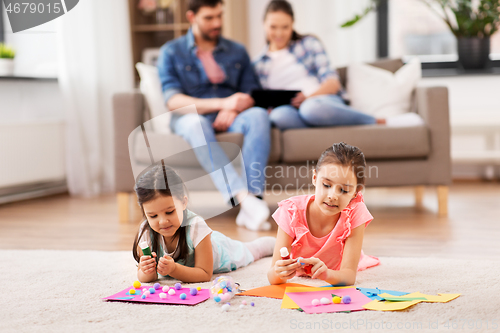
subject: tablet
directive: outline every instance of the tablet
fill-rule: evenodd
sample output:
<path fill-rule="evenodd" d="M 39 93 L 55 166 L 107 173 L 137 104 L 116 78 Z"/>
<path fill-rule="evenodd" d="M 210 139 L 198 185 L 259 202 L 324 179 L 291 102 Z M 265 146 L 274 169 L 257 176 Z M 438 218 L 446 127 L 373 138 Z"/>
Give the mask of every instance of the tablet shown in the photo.
<path fill-rule="evenodd" d="M 287 105 L 291 103 L 291 99 L 295 97 L 300 91 L 294 90 L 254 90 L 250 93 L 255 102 L 255 106 L 266 108 L 279 106 L 283 105 Z"/>

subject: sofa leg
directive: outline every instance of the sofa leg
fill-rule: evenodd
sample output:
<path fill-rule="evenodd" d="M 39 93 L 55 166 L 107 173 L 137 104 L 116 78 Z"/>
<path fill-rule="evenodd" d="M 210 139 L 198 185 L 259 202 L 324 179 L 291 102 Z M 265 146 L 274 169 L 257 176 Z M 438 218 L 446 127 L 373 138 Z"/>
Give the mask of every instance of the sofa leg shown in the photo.
<path fill-rule="evenodd" d="M 117 195 L 118 211 L 119 219 L 120 223 L 125 223 L 129 221 L 130 219 L 129 206 L 130 198 L 130 194 L 126 192 L 118 192 Z"/>
<path fill-rule="evenodd" d="M 438 216 L 441 217 L 447 217 L 448 215 L 448 186 L 439 186 L 437 187 L 438 205 Z"/>
<path fill-rule="evenodd" d="M 423 186 L 415 186 L 415 207 L 420 209 L 421 208 L 423 207 L 423 199 L 425 187 Z"/>

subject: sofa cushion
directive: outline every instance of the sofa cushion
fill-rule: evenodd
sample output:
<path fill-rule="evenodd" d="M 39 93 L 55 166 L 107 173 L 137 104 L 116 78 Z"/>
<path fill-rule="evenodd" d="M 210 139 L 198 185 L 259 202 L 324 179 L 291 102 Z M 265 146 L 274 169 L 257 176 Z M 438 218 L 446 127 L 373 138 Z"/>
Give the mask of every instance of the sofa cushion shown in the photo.
<path fill-rule="evenodd" d="M 177 166 L 188 167 L 199 167 L 199 164 L 194 153 L 191 149 L 190 145 L 180 136 L 173 134 L 162 134 L 148 131 L 148 139 L 154 159 L 157 160 L 161 158 L 168 157 L 168 163 L 173 167 Z M 144 137 L 141 132 L 134 138 L 135 144 L 133 155 L 138 163 L 149 165 L 150 161 L 149 153 L 144 140 Z M 281 157 L 281 135 L 279 129 L 272 129 L 271 136 L 271 150 L 269 158 L 269 162 L 278 162 Z M 243 135 L 239 133 L 221 133 L 216 135 L 218 142 L 226 142 L 236 144 L 241 148 L 243 143 Z M 230 157 L 234 157 L 235 152 L 229 147 L 225 147 L 227 152 Z"/>
<path fill-rule="evenodd" d="M 292 163 L 301 162 L 309 160 L 317 160 L 323 151 L 329 146 L 337 142 L 344 142 L 351 145 L 359 147 L 363 152 L 366 159 L 379 159 L 420 158 L 428 156 L 430 150 L 429 133 L 427 127 L 423 126 L 405 127 L 389 127 L 381 125 L 366 125 L 364 126 L 338 127 L 287 130 L 283 132 L 283 150 L 282 161 L 286 163 Z"/>

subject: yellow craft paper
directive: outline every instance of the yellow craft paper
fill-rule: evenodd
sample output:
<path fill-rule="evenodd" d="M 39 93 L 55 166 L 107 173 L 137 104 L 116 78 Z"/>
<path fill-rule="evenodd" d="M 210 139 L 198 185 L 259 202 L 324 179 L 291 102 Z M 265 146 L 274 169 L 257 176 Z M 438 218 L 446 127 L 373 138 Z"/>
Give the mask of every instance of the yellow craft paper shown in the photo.
<path fill-rule="evenodd" d="M 416 292 L 409 294 L 400 297 L 424 297 L 428 300 L 423 300 L 423 302 L 441 302 L 443 303 L 448 302 L 460 296 L 462 294 L 444 294 L 438 293 L 438 295 L 429 295 L 423 294 L 419 292 Z"/>
<path fill-rule="evenodd" d="M 338 289 L 355 288 L 354 286 L 346 286 L 344 287 L 287 287 L 282 301 L 281 308 L 282 309 L 298 309 L 299 307 L 287 294 L 287 292 L 309 292 L 313 291 L 332 290 Z"/>
<path fill-rule="evenodd" d="M 414 305 L 419 303 L 423 301 L 421 300 L 408 301 L 394 302 L 388 302 L 376 300 L 371 301 L 373 302 L 368 303 L 363 306 L 364 308 L 369 310 L 384 311 L 394 311 L 403 310 Z"/>

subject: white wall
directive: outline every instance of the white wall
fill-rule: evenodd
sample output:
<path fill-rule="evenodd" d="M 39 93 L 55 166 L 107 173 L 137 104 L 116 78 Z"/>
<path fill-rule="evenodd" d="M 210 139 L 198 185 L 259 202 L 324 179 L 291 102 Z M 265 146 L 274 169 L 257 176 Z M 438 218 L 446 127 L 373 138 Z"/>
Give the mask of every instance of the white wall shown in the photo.
<path fill-rule="evenodd" d="M 375 15 L 371 14 L 352 28 L 344 29 L 340 28 L 341 24 L 363 10 L 368 3 L 368 0 L 290 0 L 295 14 L 295 29 L 302 34 L 313 34 L 320 38 L 324 45 L 334 67 L 343 66 L 353 62 L 372 61 L 376 59 L 376 26 Z M 269 0 L 249 0 L 248 4 L 249 40 L 248 50 L 251 57 L 257 57 L 265 45 L 265 36 L 263 26 L 263 15 Z"/>

